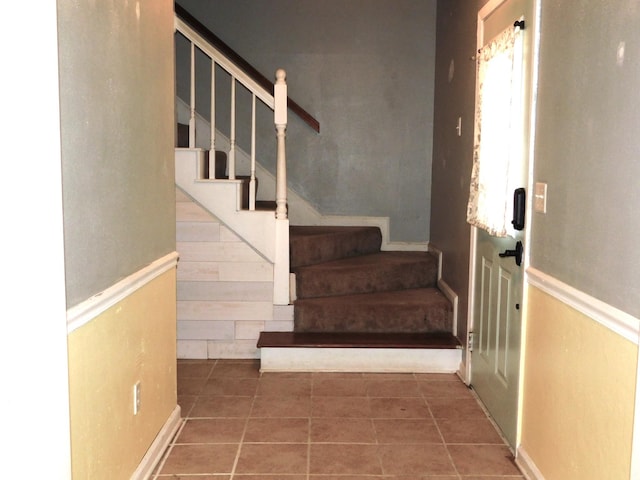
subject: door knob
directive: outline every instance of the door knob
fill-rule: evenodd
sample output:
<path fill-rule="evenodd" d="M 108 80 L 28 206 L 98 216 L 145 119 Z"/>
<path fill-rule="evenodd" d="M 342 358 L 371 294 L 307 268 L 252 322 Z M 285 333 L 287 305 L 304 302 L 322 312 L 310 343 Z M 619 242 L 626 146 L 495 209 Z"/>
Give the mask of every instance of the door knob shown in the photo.
<path fill-rule="evenodd" d="M 517 266 L 521 266 L 522 260 L 523 246 L 521 241 L 517 241 L 515 249 L 511 250 L 512 249 L 507 249 L 503 252 L 498 255 L 503 258 L 508 257 L 515 257 L 515 261 Z"/>

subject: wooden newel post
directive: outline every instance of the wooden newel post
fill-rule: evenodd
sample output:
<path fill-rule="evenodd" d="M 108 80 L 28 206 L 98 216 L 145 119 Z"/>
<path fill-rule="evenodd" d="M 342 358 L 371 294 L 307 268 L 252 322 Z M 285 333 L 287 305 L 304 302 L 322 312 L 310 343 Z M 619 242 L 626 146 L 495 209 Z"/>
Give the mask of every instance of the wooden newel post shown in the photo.
<path fill-rule="evenodd" d="M 277 153 L 276 176 L 276 219 L 287 219 L 287 186 L 285 140 L 285 135 L 287 124 L 287 86 L 285 81 L 286 73 L 283 69 L 276 70 L 276 82 L 274 86 L 274 120 L 277 137 Z"/>

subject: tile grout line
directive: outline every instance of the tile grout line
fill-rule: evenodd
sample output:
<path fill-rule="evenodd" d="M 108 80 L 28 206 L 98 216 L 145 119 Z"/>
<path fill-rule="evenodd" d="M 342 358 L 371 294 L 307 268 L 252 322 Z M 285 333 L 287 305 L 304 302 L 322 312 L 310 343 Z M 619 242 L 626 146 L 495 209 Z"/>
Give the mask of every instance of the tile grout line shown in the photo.
<path fill-rule="evenodd" d="M 236 469 L 238 464 L 244 441 L 248 427 L 249 422 L 251 418 L 251 414 L 255 403 L 258 392 L 260 381 L 262 377 L 262 372 L 259 372 L 258 381 L 254 392 L 252 398 L 251 405 L 248 412 L 245 422 L 242 435 L 239 442 L 238 447 L 232 468 L 230 474 L 229 480 L 233 480 L 233 479 L 236 474 Z"/>
<path fill-rule="evenodd" d="M 425 403 L 427 407 L 432 420 L 439 434 L 448 457 L 458 479 L 462 479 L 461 475 L 452 457 L 439 425 L 431 409 L 431 407 L 426 397 L 422 393 L 422 398 Z"/>

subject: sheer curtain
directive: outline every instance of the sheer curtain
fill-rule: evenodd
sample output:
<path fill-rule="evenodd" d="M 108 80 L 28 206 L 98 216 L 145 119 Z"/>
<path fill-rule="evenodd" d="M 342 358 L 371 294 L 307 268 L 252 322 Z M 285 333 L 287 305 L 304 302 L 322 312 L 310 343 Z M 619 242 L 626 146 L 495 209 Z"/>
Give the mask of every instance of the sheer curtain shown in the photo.
<path fill-rule="evenodd" d="M 469 202 L 467 212 L 467 221 L 471 224 L 485 230 L 493 236 L 504 237 L 513 232 L 510 222 L 512 215 L 512 193 L 519 180 L 522 149 L 522 114 L 521 110 L 522 60 L 522 35 L 519 28 L 510 27 L 481 49 L 478 60 L 478 88 L 475 118 L 476 133 Z"/>

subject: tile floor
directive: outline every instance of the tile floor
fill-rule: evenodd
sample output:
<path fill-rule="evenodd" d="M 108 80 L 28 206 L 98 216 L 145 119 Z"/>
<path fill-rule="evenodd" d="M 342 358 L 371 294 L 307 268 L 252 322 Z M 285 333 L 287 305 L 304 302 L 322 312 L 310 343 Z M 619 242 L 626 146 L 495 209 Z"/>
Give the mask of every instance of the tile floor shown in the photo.
<path fill-rule="evenodd" d="M 512 461 L 512 455 L 470 392 L 455 375 L 417 374 L 259 373 L 259 362 L 251 360 L 178 360 L 178 399 L 185 421 L 152 478 L 156 480 L 178 479 L 185 480 L 427 480 L 473 480 L 524 479 Z"/>

